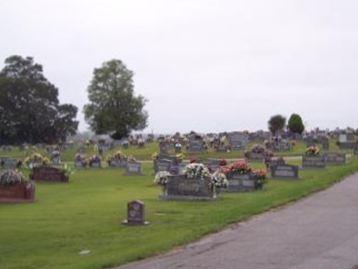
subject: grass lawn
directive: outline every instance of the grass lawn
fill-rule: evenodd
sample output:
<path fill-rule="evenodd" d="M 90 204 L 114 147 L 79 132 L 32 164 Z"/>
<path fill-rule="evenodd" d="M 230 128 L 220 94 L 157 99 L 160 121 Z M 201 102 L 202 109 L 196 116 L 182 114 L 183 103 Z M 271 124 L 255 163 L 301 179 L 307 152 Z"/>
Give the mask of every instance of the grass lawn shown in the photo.
<path fill-rule="evenodd" d="M 78 171 L 72 176 L 69 184 L 55 184 L 37 183 L 37 202 L 32 204 L 0 205 L 0 269 L 53 269 L 60 268 L 73 269 L 106 268 L 153 255 L 200 238 L 204 235 L 221 229 L 230 224 L 304 196 L 312 192 L 326 187 L 347 175 L 358 171 L 358 157 L 353 157 L 348 165 L 331 167 L 321 170 L 300 171 L 301 180 L 290 182 L 279 180 L 270 180 L 263 191 L 241 194 L 223 194 L 217 202 L 167 202 L 157 200 L 162 188 L 152 185 L 153 178 L 151 164 L 144 164 L 145 176 L 124 176 L 121 170 L 107 169 Z M 126 202 L 139 198 L 145 202 L 147 211 L 147 219 L 152 224 L 144 227 L 126 227 L 119 224 L 126 216 Z M 78 255 L 81 250 L 91 250 L 89 255 Z"/>

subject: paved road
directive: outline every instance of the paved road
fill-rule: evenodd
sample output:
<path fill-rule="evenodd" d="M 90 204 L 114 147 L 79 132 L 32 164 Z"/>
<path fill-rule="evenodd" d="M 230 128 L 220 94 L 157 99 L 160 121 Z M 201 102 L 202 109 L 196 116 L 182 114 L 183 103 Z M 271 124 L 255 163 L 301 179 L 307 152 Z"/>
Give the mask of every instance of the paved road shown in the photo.
<path fill-rule="evenodd" d="M 119 269 L 167 269 L 178 268 L 237 269 L 351 269 L 358 264 L 358 174 L 348 178 L 340 183 L 325 191 L 317 193 L 296 203 L 272 212 L 268 212 L 236 226 L 205 238 L 180 250 L 174 251 L 165 255 L 119 267 Z"/>

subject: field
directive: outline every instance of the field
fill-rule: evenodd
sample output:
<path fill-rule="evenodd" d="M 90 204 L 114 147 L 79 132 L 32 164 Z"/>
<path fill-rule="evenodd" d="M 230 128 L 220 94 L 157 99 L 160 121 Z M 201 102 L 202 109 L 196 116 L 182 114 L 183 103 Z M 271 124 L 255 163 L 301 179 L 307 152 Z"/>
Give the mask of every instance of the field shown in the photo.
<path fill-rule="evenodd" d="M 0 205 L 0 269 L 54 269 L 58 268 L 73 269 L 94 269 L 111 267 L 166 251 L 174 247 L 196 240 L 204 235 L 221 229 L 228 225 L 269 209 L 297 199 L 324 188 L 352 173 L 358 171 L 358 157 L 352 157 L 348 165 L 331 167 L 321 170 L 308 170 L 300 172 L 300 180 L 289 182 L 281 180 L 269 180 L 263 191 L 242 194 L 222 194 L 219 200 L 212 202 L 165 202 L 157 199 L 161 192 L 161 187 L 153 185 L 152 164 L 144 163 L 144 176 L 125 176 L 121 170 L 110 169 L 90 170 L 81 170 L 72 175 L 69 184 L 55 184 L 37 183 L 37 202 L 32 204 Z M 134 199 L 139 199 L 145 202 L 147 219 L 151 224 L 143 227 L 125 227 L 120 224 L 126 217 L 126 203 Z M 141 154 L 145 160 L 152 153 L 152 147 Z M 89 255 L 79 255 L 82 250 L 90 250 Z M 262 164 L 255 164 L 256 168 Z"/>

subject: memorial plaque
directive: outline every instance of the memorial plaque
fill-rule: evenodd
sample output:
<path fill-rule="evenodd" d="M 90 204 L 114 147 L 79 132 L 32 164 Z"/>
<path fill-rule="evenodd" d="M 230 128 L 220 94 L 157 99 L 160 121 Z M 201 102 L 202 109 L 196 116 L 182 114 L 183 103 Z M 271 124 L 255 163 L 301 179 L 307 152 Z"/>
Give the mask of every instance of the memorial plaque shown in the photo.
<path fill-rule="evenodd" d="M 274 165 L 276 166 L 271 166 L 271 177 L 273 178 L 292 179 L 298 179 L 299 170 L 298 166 L 292 165 Z"/>
<path fill-rule="evenodd" d="M 176 176 L 171 176 L 168 181 L 168 182 L 164 188 L 164 194 L 159 198 L 166 200 L 211 200 L 216 198 L 215 188 L 212 187 L 210 179 L 189 179 L 184 176 L 178 175 Z"/>
<path fill-rule="evenodd" d="M 229 176 L 228 175 L 228 179 L 229 185 L 228 183 L 228 188 L 221 190 L 224 192 L 240 192 L 253 191 L 257 189 L 258 189 L 257 180 L 254 178 L 249 174 L 240 174 L 236 173 Z"/>
<path fill-rule="evenodd" d="M 101 162 L 99 161 L 95 161 L 97 162 L 90 162 L 89 167 L 94 168 L 101 168 Z"/>
<path fill-rule="evenodd" d="M 31 182 L 28 182 L 24 183 L 18 183 L 13 185 L 5 186 L 0 185 L 0 203 L 8 203 L 29 202 L 34 202 L 35 198 L 35 185 Z"/>
<path fill-rule="evenodd" d="M 146 221 L 145 220 L 145 206 L 143 202 L 138 200 L 134 200 L 136 201 L 129 202 L 127 205 L 127 218 L 126 220 L 122 222 L 122 224 L 130 226 L 135 225 L 146 225 L 150 223 Z"/>
<path fill-rule="evenodd" d="M 125 159 L 115 159 L 108 161 L 108 163 L 109 167 L 116 168 L 126 168 L 127 164 L 127 160 Z"/>
<path fill-rule="evenodd" d="M 325 168 L 326 166 L 326 164 L 324 156 L 303 156 L 302 159 L 302 164 L 303 168 Z"/>
<path fill-rule="evenodd" d="M 243 134 L 234 132 L 235 133 L 229 133 L 228 135 L 228 139 L 232 149 L 235 150 L 239 150 L 245 148 L 249 141 L 249 140 L 248 136 Z"/>
<path fill-rule="evenodd" d="M 189 143 L 189 152 L 202 152 L 204 151 L 204 147 L 203 142 L 202 140 L 190 140 Z"/>
<path fill-rule="evenodd" d="M 339 142 L 338 145 L 341 150 L 351 150 L 355 148 L 356 142 L 352 141 L 353 142 Z"/>
<path fill-rule="evenodd" d="M 127 165 L 126 169 L 126 173 L 130 175 L 142 175 L 142 170 L 141 163 L 139 162 L 128 162 Z"/>
<path fill-rule="evenodd" d="M 41 166 L 43 167 L 37 167 L 33 168 L 30 177 L 33 180 L 39 181 L 56 182 L 63 182 L 67 183 L 69 181 L 69 177 L 67 176 L 66 176 L 65 172 L 60 170 L 60 169 L 53 167 Z"/>
<path fill-rule="evenodd" d="M 326 153 L 322 156 L 324 156 L 326 164 L 331 165 L 342 165 L 346 163 L 346 154 L 342 153 Z"/>
<path fill-rule="evenodd" d="M 19 161 L 15 159 L 6 157 L 1 157 L 0 160 L 0 164 L 1 168 L 6 169 L 16 169 L 18 165 Z"/>
<path fill-rule="evenodd" d="M 167 159 L 160 159 L 155 161 L 155 172 L 165 171 L 170 172 L 171 167 L 172 165 L 172 161 Z"/>

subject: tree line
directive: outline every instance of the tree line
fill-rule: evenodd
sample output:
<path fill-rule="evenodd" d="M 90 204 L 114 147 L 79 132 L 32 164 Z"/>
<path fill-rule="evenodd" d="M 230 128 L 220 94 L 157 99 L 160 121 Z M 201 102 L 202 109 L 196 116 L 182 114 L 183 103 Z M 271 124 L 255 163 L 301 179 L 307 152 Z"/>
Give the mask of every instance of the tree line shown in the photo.
<path fill-rule="evenodd" d="M 20 144 L 27 143 L 31 144 L 42 143 L 52 144 L 64 142 L 69 135 L 74 135 L 77 131 L 79 123 L 76 119 L 79 108 L 71 104 L 60 104 L 58 97 L 60 90 L 44 76 L 42 65 L 35 63 L 32 57 L 23 57 L 15 55 L 5 59 L 5 66 L 0 72 L 0 144 Z M 120 139 L 129 135 L 132 130 L 143 130 L 147 125 L 148 114 L 144 109 L 146 101 L 142 95 L 136 96 L 134 92 L 133 73 L 119 60 L 112 60 L 104 63 L 101 67 L 94 70 L 93 77 L 87 90 L 89 102 L 84 108 L 85 118 L 91 129 L 97 134 L 109 134 L 115 139 Z"/>
<path fill-rule="evenodd" d="M 65 142 L 67 137 L 77 132 L 79 122 L 76 120 L 78 108 L 72 104 L 60 104 L 58 97 L 60 90 L 44 76 L 42 65 L 35 63 L 32 57 L 23 57 L 15 55 L 5 59 L 5 66 L 0 72 L 0 144 L 20 144 L 27 143 L 32 144 L 43 143 L 52 144 Z M 94 69 L 92 78 L 87 89 L 89 102 L 83 109 L 86 121 L 89 125 L 91 130 L 98 134 L 108 134 L 114 139 L 121 139 L 126 137 L 134 130 L 142 130 L 147 126 L 148 114 L 144 109 L 147 100 L 142 96 L 134 93 L 133 73 L 122 61 L 114 59 L 103 63 L 101 67 Z M 269 130 L 274 134 L 283 130 L 286 126 L 286 118 L 280 115 L 275 115 L 269 121 Z M 288 121 L 288 128 L 291 132 L 300 134 L 305 130 L 300 115 L 293 114 Z"/>

